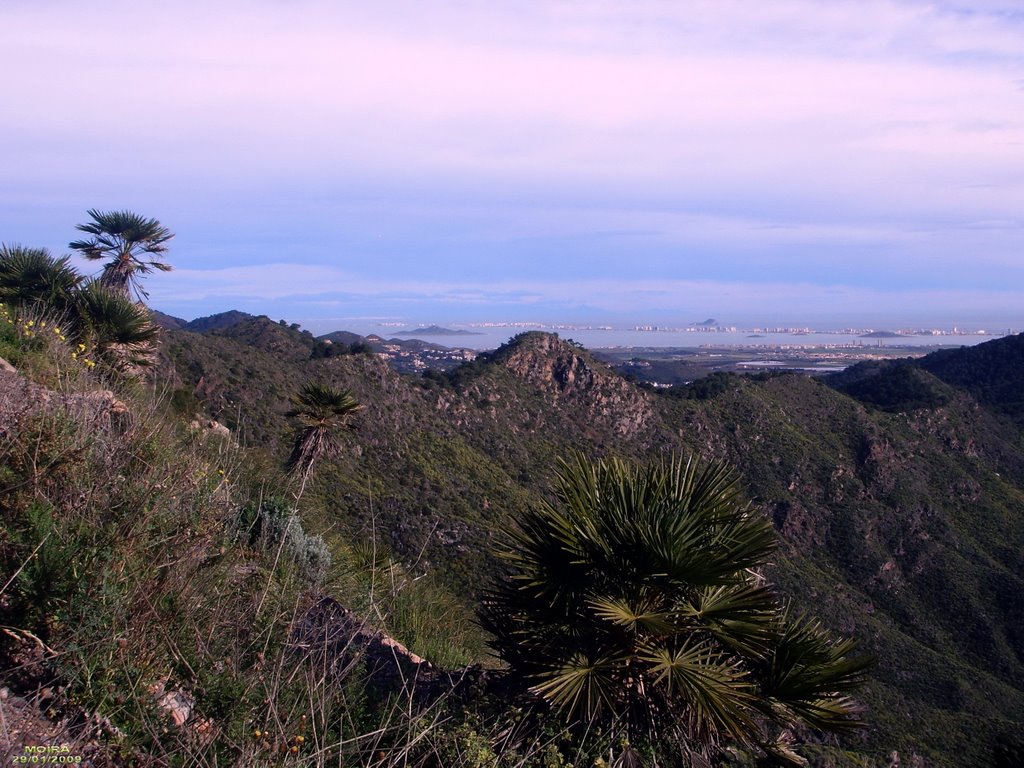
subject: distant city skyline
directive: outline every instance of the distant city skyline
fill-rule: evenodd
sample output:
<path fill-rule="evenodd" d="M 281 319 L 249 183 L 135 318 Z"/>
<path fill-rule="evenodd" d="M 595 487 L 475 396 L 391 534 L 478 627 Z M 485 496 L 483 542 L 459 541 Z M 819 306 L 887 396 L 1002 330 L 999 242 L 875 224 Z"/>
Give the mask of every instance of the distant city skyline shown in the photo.
<path fill-rule="evenodd" d="M 10 0 L 0 7 L 0 57 L 5 107 L 0 123 L 0 240 L 65 252 L 88 208 L 129 209 L 157 218 L 176 233 L 168 258 L 176 270 L 148 280 L 153 307 L 188 319 L 234 308 L 334 331 L 345 319 L 388 318 L 417 323 L 498 321 L 685 323 L 713 316 L 732 323 L 859 323 L 872 316 L 902 323 L 1024 325 L 1024 6 L 1000 0 L 700 1 L 500 3 L 228 0 L 222 3 Z"/>

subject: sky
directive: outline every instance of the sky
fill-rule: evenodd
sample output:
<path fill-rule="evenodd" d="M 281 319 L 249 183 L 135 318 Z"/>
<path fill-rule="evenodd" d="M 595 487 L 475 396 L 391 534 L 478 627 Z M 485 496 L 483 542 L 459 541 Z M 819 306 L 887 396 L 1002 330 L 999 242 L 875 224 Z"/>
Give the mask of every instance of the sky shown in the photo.
<path fill-rule="evenodd" d="M 0 4 L 0 240 L 65 253 L 88 209 L 129 210 L 158 219 L 176 233 L 168 259 L 176 269 L 147 280 L 152 306 L 187 319 L 233 308 L 268 315 L 324 331 L 375 321 L 452 324 L 477 320 L 569 322 L 805 322 L 890 318 L 952 323 L 987 322 L 1024 325 L 1024 0 L 828 0 L 597 0 L 591 2 L 240 0 L 201 1 L 5 0 Z"/>

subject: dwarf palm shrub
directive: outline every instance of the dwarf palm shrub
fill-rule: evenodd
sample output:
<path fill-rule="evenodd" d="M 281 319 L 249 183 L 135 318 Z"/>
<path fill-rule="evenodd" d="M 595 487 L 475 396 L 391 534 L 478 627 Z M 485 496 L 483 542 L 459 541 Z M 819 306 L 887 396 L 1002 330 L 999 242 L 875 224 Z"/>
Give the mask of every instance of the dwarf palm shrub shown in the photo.
<path fill-rule="evenodd" d="M 155 341 L 160 332 L 147 309 L 96 280 L 86 280 L 70 266 L 66 257 L 54 258 L 46 250 L 2 245 L 0 249 L 0 300 L 4 305 L 6 319 L 12 322 L 21 321 L 31 336 L 37 336 L 46 328 L 59 340 L 70 342 L 76 358 L 102 363 L 105 370 L 118 374 L 137 374 L 140 368 L 151 365 L 156 357 Z"/>
<path fill-rule="evenodd" d="M 59 313 L 67 311 L 74 304 L 74 296 L 84 279 L 69 263 L 67 257 L 57 259 L 52 257 L 46 249 L 2 244 L 0 248 L 0 301 L 17 304 L 38 302 Z"/>
<path fill-rule="evenodd" d="M 868 660 L 854 657 L 855 643 L 830 636 L 816 621 L 795 617 L 759 574 L 777 544 L 772 524 L 741 501 L 735 478 L 725 465 L 676 461 L 639 468 L 617 460 L 590 461 L 578 456 L 561 464 L 554 500 L 534 508 L 507 534 L 503 554 L 509 575 L 485 596 L 481 623 L 494 634 L 493 647 L 508 664 L 512 675 L 571 722 L 588 726 L 600 724 L 631 744 L 648 744 L 654 753 L 710 757 L 730 743 L 799 764 L 782 735 L 797 725 L 837 731 L 858 725 L 857 707 L 846 694 L 859 684 Z M 639 757 L 631 746 L 625 754 Z"/>
<path fill-rule="evenodd" d="M 90 281 L 79 291 L 77 305 L 79 309 L 75 325 L 77 337 L 114 371 L 122 373 L 133 372 L 139 368 L 152 365 L 156 358 L 155 340 L 159 334 L 159 328 L 153 323 L 148 311 L 144 306 L 133 303 L 124 296 L 111 291 L 97 281 Z"/>
<path fill-rule="evenodd" d="M 291 400 L 293 407 L 286 415 L 297 418 L 300 425 L 295 437 L 292 451 L 288 461 L 289 470 L 300 478 L 303 490 L 316 461 L 322 457 L 335 456 L 340 450 L 339 433 L 344 429 L 353 429 L 349 418 L 362 407 L 347 390 L 338 390 L 328 385 L 309 381 Z"/>

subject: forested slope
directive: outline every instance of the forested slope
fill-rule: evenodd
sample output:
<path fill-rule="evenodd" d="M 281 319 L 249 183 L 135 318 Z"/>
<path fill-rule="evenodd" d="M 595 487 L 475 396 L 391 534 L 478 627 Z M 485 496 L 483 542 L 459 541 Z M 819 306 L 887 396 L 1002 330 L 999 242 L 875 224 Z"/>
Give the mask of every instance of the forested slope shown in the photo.
<path fill-rule="evenodd" d="M 339 527 L 353 535 L 371 534 L 407 562 L 454 587 L 471 607 L 476 590 L 494 567 L 486 552 L 497 522 L 520 513 L 549 489 L 556 458 L 576 449 L 592 454 L 654 459 L 693 452 L 726 459 L 736 466 L 752 498 L 774 521 L 785 543 L 774 576 L 798 605 L 861 638 L 880 658 L 866 697 L 872 730 L 858 742 L 870 754 L 918 754 L 939 765 L 988 764 L 998 738 L 1017 732 L 1024 717 L 1024 562 L 1024 468 L 1021 433 L 1004 415 L 1000 392 L 1014 392 L 1012 350 L 974 348 L 967 363 L 953 353 L 926 359 L 909 373 L 899 364 L 848 374 L 847 382 L 875 382 L 874 389 L 845 386 L 847 393 L 805 376 L 725 377 L 713 388 L 657 394 L 635 387 L 573 345 L 544 334 L 528 334 L 448 375 L 399 376 L 374 357 L 355 355 L 315 360 L 303 335 L 258 318 L 208 335 L 169 332 L 167 346 L 182 397 L 232 427 L 244 441 L 262 446 L 270 461 L 284 459 L 287 395 L 310 377 L 345 386 L 364 404 L 345 455 L 319 474 L 311 490 L 323 528 Z M 968 375 L 976 355 L 989 357 L 1001 375 L 973 384 Z"/>

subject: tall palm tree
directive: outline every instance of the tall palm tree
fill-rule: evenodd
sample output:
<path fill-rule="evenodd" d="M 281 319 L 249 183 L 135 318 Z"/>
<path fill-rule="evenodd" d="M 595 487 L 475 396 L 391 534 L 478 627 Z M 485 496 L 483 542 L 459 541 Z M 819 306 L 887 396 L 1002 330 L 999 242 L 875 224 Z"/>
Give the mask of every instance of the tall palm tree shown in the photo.
<path fill-rule="evenodd" d="M 54 258 L 46 249 L 2 244 L 0 248 L 0 301 L 16 304 L 39 304 L 59 314 L 65 313 L 74 302 L 74 295 L 82 283 L 83 278 L 68 262 L 68 257 Z"/>
<path fill-rule="evenodd" d="M 340 450 L 339 431 L 352 428 L 351 416 L 362 407 L 352 396 L 348 390 L 339 390 L 323 383 L 309 382 L 291 400 L 294 407 L 286 415 L 298 418 L 300 424 L 288 463 L 290 471 L 301 478 L 300 496 L 315 462 L 322 457 L 336 455 Z"/>
<path fill-rule="evenodd" d="M 129 211 L 102 212 L 92 208 L 88 213 L 93 221 L 87 224 L 77 225 L 77 229 L 90 235 L 90 239 L 73 241 L 68 246 L 90 260 L 107 260 L 99 280 L 108 287 L 129 297 L 133 291 L 140 298 L 149 296 L 141 287 L 139 276 L 149 274 L 152 270 L 169 271 L 173 268 L 161 259 L 168 249 L 167 242 L 175 236 L 155 219 L 148 219 Z"/>
<path fill-rule="evenodd" d="M 788 729 L 800 725 L 829 731 L 858 726 L 858 706 L 846 695 L 859 684 L 870 659 L 854 657 L 855 643 L 830 636 L 816 621 L 794 617 L 759 573 L 777 545 L 772 525 L 740 500 L 736 479 L 725 465 L 678 461 L 639 468 L 614 459 L 591 462 L 579 455 L 560 465 L 554 499 L 530 510 L 516 526 L 505 532 L 504 556 L 509 574 L 484 597 L 480 623 L 494 635 L 492 646 L 530 693 L 562 713 L 570 724 L 601 725 L 637 744 L 648 744 L 653 751 L 710 758 L 726 745 L 737 744 L 790 763 L 801 764 L 788 745 Z M 635 761 L 640 753 L 632 746 L 619 758 L 622 765 Z"/>

